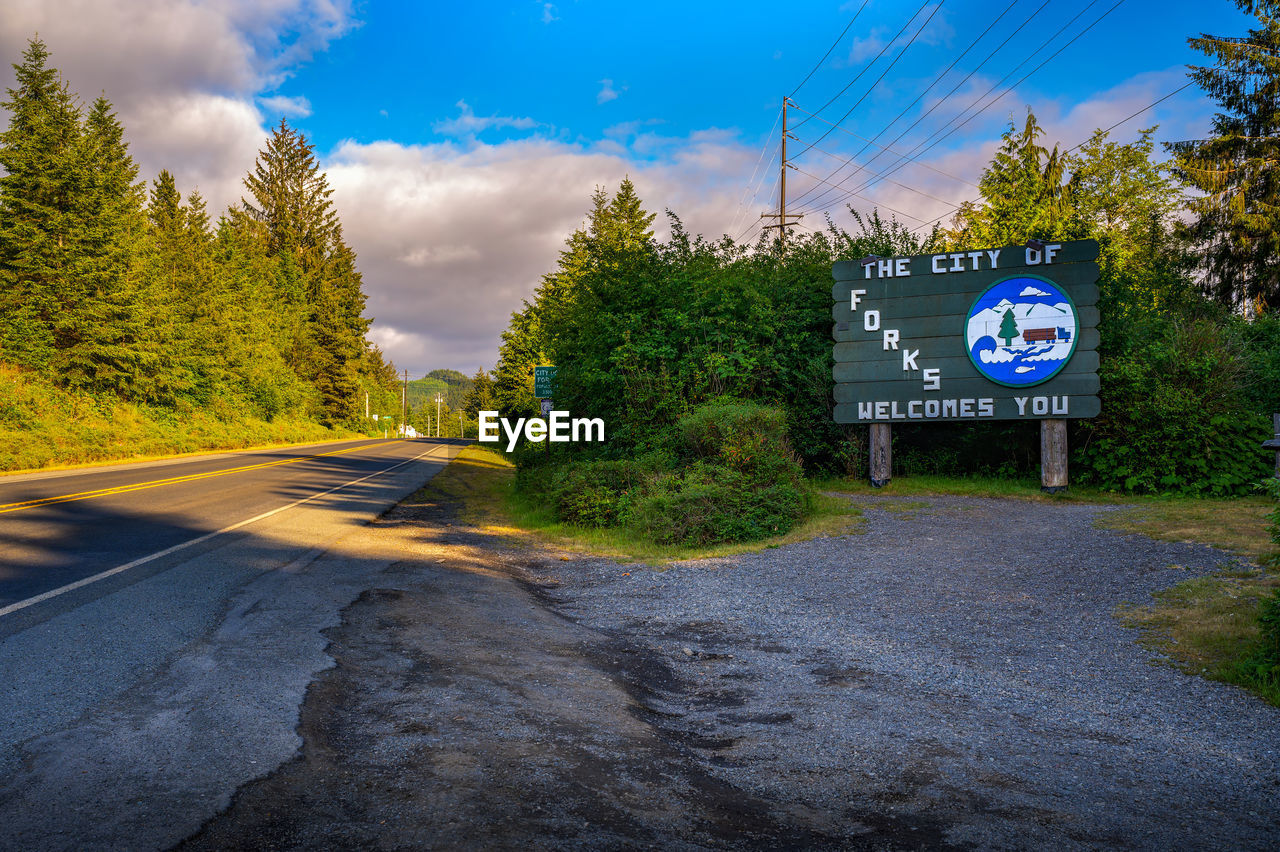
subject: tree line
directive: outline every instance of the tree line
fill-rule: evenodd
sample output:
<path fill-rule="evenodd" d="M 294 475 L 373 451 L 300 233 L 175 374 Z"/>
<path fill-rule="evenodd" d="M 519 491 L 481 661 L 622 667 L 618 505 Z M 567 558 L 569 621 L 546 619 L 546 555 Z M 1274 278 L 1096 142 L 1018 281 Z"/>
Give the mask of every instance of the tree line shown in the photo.
<path fill-rule="evenodd" d="M 198 190 L 180 194 L 177 177 L 165 169 L 147 185 L 140 176 L 111 103 L 102 95 L 85 109 L 50 62 L 48 47 L 36 37 L 28 43 L 7 98 L 10 122 L 0 138 L 0 360 L 26 368 L 66 388 L 167 409 L 203 409 L 269 420 L 283 414 L 308 417 L 332 426 L 359 422 L 369 393 L 376 410 L 399 410 L 394 368 L 366 338 L 365 298 L 354 252 L 345 241 L 328 182 L 308 139 L 281 119 L 243 182 L 248 195 L 213 221 Z"/>

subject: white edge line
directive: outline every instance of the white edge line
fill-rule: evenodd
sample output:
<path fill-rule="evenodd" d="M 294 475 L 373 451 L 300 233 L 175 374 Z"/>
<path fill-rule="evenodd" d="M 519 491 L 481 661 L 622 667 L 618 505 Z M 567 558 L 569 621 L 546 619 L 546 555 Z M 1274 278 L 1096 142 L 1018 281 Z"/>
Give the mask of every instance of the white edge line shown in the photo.
<path fill-rule="evenodd" d="M 441 447 L 433 447 L 418 455 L 392 466 L 266 512 L 130 562 L 24 600 L 0 608 L 0 617 L 40 603 L 161 558 L 269 517 L 411 463 L 433 452 Z"/>

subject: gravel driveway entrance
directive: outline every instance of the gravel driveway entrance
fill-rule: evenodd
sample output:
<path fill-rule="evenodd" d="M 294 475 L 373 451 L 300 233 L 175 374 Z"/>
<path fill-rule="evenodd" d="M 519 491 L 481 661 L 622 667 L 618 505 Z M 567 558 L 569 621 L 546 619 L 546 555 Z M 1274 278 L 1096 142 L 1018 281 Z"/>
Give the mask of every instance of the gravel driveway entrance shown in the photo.
<path fill-rule="evenodd" d="M 313 684 L 303 713 L 304 752 L 270 777 L 243 789 L 233 806 L 189 843 L 193 849 L 257 844 L 273 848 L 481 846 L 725 848 L 1011 848 L 1274 849 L 1280 833 L 1280 711 L 1233 687 L 1199 680 L 1156 663 L 1114 616 L 1116 607 L 1227 561 L 1220 551 L 1094 529 L 1098 507 L 1005 500 L 868 498 L 866 534 L 818 540 L 734 558 L 678 564 L 665 570 L 509 548 L 466 527 L 446 527 L 449 507 L 396 509 L 386 523 L 420 529 L 425 556 L 396 575 L 396 589 L 364 596 L 331 635 L 337 666 Z"/>

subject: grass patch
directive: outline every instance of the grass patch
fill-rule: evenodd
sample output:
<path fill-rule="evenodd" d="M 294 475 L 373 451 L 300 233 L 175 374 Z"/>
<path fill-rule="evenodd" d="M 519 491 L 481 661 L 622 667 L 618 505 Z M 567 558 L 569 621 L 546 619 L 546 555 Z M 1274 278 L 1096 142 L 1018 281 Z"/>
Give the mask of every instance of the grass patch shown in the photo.
<path fill-rule="evenodd" d="M 1266 528 L 1266 514 L 1275 507 L 1275 502 L 1263 497 L 1243 497 L 1232 499 L 1212 498 L 1130 499 L 1131 506 L 1099 517 L 1097 522 L 1100 526 L 1124 532 L 1137 533 L 1160 540 L 1209 544 L 1238 554 L 1258 563 L 1274 552 L 1275 546 L 1271 541 Z"/>
<path fill-rule="evenodd" d="M 624 528 L 587 528 L 556 521 L 549 507 L 539 506 L 514 490 L 515 467 L 499 452 L 471 444 L 412 499 L 446 499 L 459 502 L 463 519 L 486 531 L 504 535 L 532 535 L 542 542 L 569 551 L 604 556 L 622 561 L 656 563 L 754 552 L 823 536 L 854 534 L 864 531 L 861 514 L 846 498 L 815 494 L 813 513 L 789 533 L 757 542 L 693 547 L 655 544 Z"/>
<path fill-rule="evenodd" d="M 1124 623 L 1139 630 L 1141 645 L 1165 656 L 1172 664 L 1183 671 L 1246 688 L 1273 704 L 1280 707 L 1280 684 L 1260 682 L 1241 666 L 1262 645 L 1258 618 L 1260 603 L 1280 588 L 1280 572 L 1258 570 L 1229 570 L 1210 576 L 1193 578 L 1156 593 L 1152 605 L 1122 607 L 1118 614 Z"/>
<path fill-rule="evenodd" d="M 934 475 L 915 475 L 911 476 L 895 476 L 885 487 L 875 488 L 864 479 L 841 477 L 827 478 L 814 482 L 820 490 L 841 492 L 859 496 L 953 496 L 1024 499 L 1051 502 L 1112 503 L 1134 499 L 1086 486 L 1073 486 L 1067 491 L 1052 495 L 1042 493 L 1039 479 L 1013 479 L 990 477 L 950 477 Z"/>

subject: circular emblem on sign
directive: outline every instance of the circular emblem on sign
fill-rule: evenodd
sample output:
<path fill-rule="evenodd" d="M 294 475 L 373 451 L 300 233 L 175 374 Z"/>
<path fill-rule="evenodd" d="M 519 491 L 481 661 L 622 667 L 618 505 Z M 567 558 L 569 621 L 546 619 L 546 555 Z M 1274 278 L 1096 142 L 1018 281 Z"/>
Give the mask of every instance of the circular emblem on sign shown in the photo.
<path fill-rule="evenodd" d="M 994 284 L 976 299 L 965 320 L 966 349 L 975 368 L 985 377 L 999 384 L 1012 387 L 1032 386 L 1047 381 L 1065 367 L 1073 354 L 1077 341 L 1078 313 L 1069 296 L 1054 283 L 1036 276 L 1023 275 L 1005 279 Z"/>

